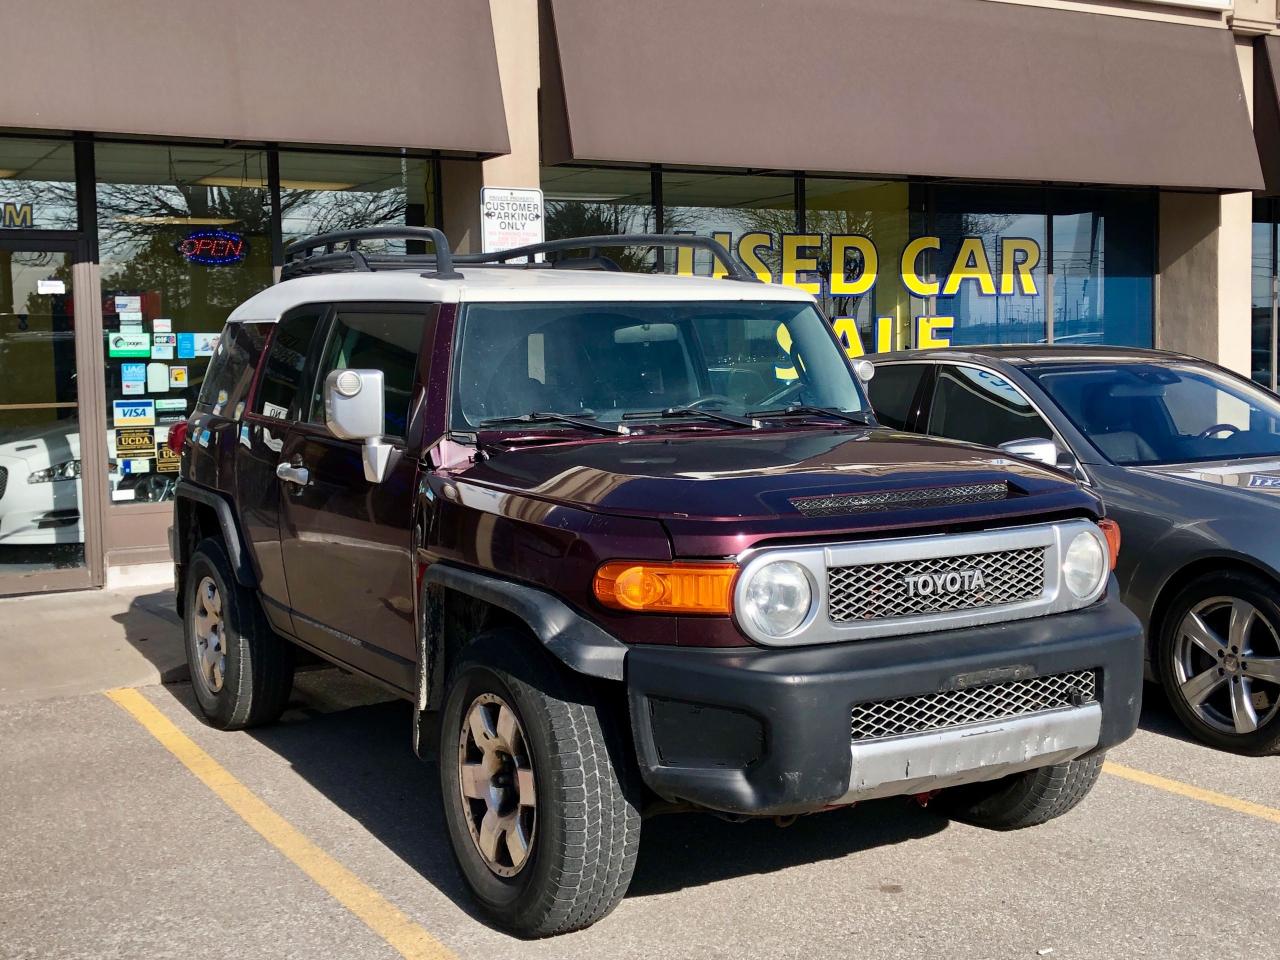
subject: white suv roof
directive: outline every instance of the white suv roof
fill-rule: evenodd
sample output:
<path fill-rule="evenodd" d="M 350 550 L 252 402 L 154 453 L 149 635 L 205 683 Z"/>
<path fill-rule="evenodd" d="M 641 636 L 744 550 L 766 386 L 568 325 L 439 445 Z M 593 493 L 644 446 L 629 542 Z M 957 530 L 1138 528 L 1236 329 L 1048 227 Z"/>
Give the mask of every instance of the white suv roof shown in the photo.
<path fill-rule="evenodd" d="M 297 277 L 277 284 L 248 299 L 233 311 L 228 322 L 274 322 L 294 307 L 310 303 L 353 301 L 386 302 L 390 301 L 460 303 L 465 302 L 554 301 L 774 301 L 815 302 L 811 294 L 783 285 L 708 278 L 564 269 L 458 265 L 461 279 L 438 279 L 410 269 L 331 273 Z"/>

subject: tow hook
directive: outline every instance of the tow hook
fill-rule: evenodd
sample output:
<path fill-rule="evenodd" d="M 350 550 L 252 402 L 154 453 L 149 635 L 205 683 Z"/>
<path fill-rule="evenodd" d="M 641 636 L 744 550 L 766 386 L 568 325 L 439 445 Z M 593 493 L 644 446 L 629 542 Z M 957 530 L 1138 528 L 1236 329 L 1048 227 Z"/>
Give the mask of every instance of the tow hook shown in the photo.
<path fill-rule="evenodd" d="M 912 799 L 922 808 L 927 808 L 932 799 L 941 791 L 934 790 L 913 795 Z"/>

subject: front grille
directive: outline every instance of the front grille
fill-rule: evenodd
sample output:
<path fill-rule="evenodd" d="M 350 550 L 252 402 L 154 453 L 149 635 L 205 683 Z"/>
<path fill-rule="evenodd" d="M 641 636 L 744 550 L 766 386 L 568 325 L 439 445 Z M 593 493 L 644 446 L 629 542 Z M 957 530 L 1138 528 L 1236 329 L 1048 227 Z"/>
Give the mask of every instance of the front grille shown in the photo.
<path fill-rule="evenodd" d="M 851 717 L 851 736 L 853 741 L 862 741 L 944 729 L 982 722 L 1002 720 L 1059 708 L 1076 706 L 1097 700 L 1095 670 L 1083 670 L 1050 676 L 998 683 L 983 686 L 914 697 L 858 704 L 853 707 Z"/>
<path fill-rule="evenodd" d="M 1008 483 L 1002 482 L 961 485 L 942 487 L 891 490 L 871 493 L 829 495 L 792 498 L 790 503 L 807 518 L 862 513 L 871 511 L 958 505 L 1007 499 L 1009 495 Z"/>
<path fill-rule="evenodd" d="M 888 562 L 836 567 L 828 569 L 828 602 L 830 619 L 835 622 L 852 622 L 927 615 L 981 607 L 988 607 L 1036 599 L 1043 593 L 1045 581 L 1045 546 L 931 559 Z M 945 581 L 939 586 L 929 575 L 941 575 Z"/>
<path fill-rule="evenodd" d="M 8 470 L 4 467 L 0 467 L 0 498 L 3 497 L 7 488 L 8 476 Z"/>

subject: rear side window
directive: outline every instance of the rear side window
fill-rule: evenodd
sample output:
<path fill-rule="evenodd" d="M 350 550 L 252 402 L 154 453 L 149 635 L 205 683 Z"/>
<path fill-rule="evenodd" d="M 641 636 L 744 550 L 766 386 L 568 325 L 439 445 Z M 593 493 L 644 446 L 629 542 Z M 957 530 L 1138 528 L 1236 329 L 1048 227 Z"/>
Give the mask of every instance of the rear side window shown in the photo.
<path fill-rule="evenodd" d="M 254 411 L 273 418 L 295 420 L 299 417 L 300 403 L 300 390 L 315 333 L 328 308 L 323 305 L 309 305 L 290 312 L 279 323 L 275 332 L 255 400 Z"/>
<path fill-rule="evenodd" d="M 929 417 L 928 434 L 993 446 L 1016 440 L 1035 438 L 1053 439 L 1053 431 L 1019 391 L 1004 379 L 991 371 L 967 367 L 940 367 Z"/>
<path fill-rule="evenodd" d="M 907 429 L 911 417 L 913 402 L 927 367 L 922 364 L 888 364 L 876 366 L 874 376 L 869 385 L 870 401 L 878 420 L 884 425 L 901 430 Z"/>
<path fill-rule="evenodd" d="M 207 370 L 196 406 L 199 411 L 236 419 L 242 414 L 244 402 L 271 326 L 267 323 L 230 323 L 224 329 Z"/>
<path fill-rule="evenodd" d="M 370 369 L 382 371 L 384 383 L 384 436 L 396 438 L 405 438 L 418 359 L 424 334 L 426 312 L 399 312 L 344 308 L 339 305 L 321 360 L 311 407 L 310 421 L 321 425 L 325 424 L 324 380 L 331 371 L 343 369 Z"/>

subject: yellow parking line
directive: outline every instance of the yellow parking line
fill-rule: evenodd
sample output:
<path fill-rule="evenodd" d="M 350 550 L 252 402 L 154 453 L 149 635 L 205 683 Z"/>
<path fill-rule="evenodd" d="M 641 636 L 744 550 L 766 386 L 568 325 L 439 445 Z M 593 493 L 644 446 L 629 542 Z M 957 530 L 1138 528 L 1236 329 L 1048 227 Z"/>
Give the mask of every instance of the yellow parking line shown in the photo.
<path fill-rule="evenodd" d="M 1104 771 L 1115 776 L 1181 796 L 1196 800 L 1280 825 L 1280 809 L 1266 806 L 1163 777 L 1107 760 L 1102 767 Z"/>
<path fill-rule="evenodd" d="M 252 828 L 407 960 L 454 960 L 454 955 L 442 944 L 344 866 L 313 843 L 240 782 L 180 730 L 135 689 L 113 689 L 105 694 L 128 713 Z"/>

